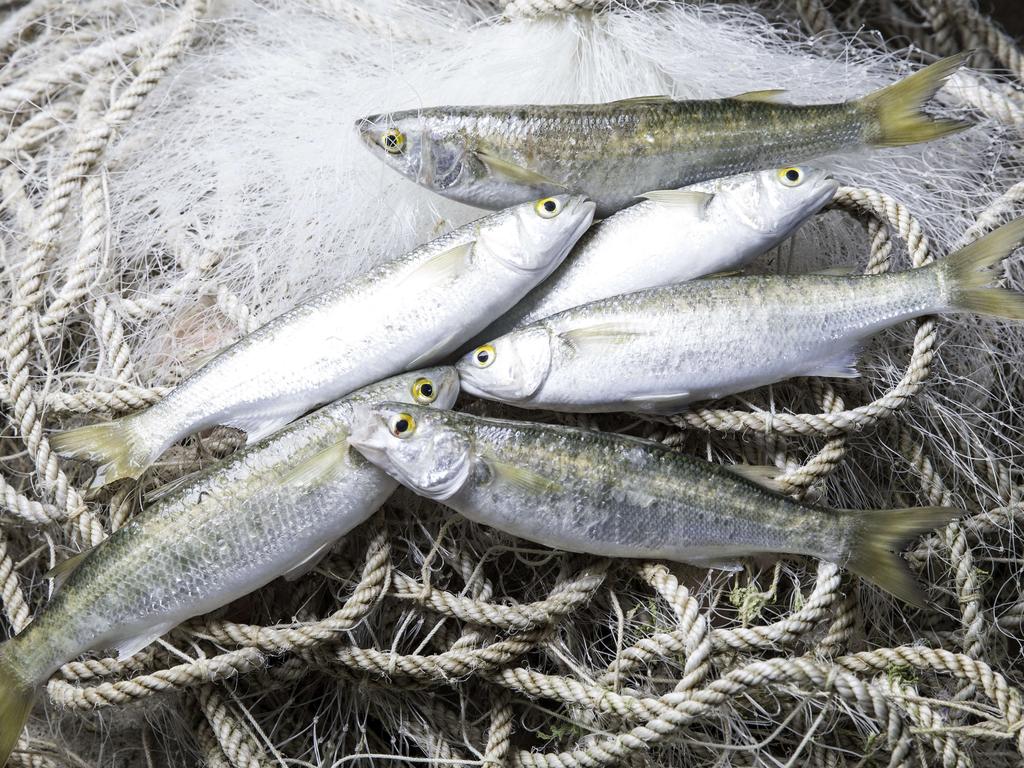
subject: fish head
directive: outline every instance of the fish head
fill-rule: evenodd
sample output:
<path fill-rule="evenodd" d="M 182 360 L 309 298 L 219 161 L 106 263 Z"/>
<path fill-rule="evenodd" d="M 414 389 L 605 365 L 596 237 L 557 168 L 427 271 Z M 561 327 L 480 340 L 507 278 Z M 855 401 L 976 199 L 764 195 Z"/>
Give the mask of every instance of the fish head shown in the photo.
<path fill-rule="evenodd" d="M 478 397 L 512 403 L 521 403 L 527 401 L 538 391 L 550 372 L 552 363 L 552 336 L 550 330 L 542 324 L 535 324 L 512 332 L 480 346 L 465 355 L 456 365 L 463 391 Z"/>
<path fill-rule="evenodd" d="M 721 190 L 717 194 L 721 199 L 747 227 L 775 241 L 787 236 L 809 217 L 834 198 L 840 184 L 825 170 L 807 166 L 791 166 L 753 173 L 740 178 L 735 185 Z"/>
<path fill-rule="evenodd" d="M 361 390 L 350 399 L 368 402 L 393 401 L 424 405 L 439 409 L 450 409 L 454 404 L 460 391 L 458 374 L 454 366 L 437 366 L 396 375 Z"/>
<path fill-rule="evenodd" d="M 541 279 L 555 269 L 564 259 L 580 237 L 586 232 L 593 220 L 596 204 L 582 196 L 565 194 L 546 197 L 532 202 L 515 205 L 492 216 L 485 227 L 481 227 L 476 252 L 489 255 L 516 273 L 539 274 Z"/>
<path fill-rule="evenodd" d="M 416 183 L 442 193 L 472 178 L 477 162 L 468 148 L 465 137 L 455 127 L 443 120 L 436 120 L 426 111 L 409 110 L 367 116 L 356 121 L 356 129 L 361 139 L 377 157 L 390 167 Z"/>
<path fill-rule="evenodd" d="M 472 441 L 449 416 L 448 412 L 402 402 L 357 405 L 353 415 L 349 443 L 368 460 L 405 486 L 422 496 L 441 501 L 450 497 L 459 491 L 470 475 L 472 466 L 471 454 Z M 443 413 L 445 418 L 435 418 Z"/>

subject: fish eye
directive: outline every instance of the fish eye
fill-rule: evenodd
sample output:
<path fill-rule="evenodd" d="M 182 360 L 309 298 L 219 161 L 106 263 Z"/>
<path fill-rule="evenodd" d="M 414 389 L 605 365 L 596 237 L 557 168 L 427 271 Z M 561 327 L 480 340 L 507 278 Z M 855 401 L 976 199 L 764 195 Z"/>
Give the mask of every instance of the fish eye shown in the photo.
<path fill-rule="evenodd" d="M 556 217 L 560 212 L 562 207 L 558 200 L 554 198 L 544 198 L 536 202 L 534 207 L 537 214 L 543 218 L 548 219 Z"/>
<path fill-rule="evenodd" d="M 778 173 L 778 178 L 783 185 L 789 187 L 795 187 L 801 184 L 804 178 L 804 172 L 799 168 L 792 167 L 781 169 Z"/>
<path fill-rule="evenodd" d="M 476 349 L 472 354 L 473 360 L 479 368 L 485 368 L 492 364 L 496 355 L 496 351 L 493 345 L 489 344 L 484 344 Z"/>
<path fill-rule="evenodd" d="M 432 381 L 426 378 L 419 378 L 413 383 L 412 392 L 414 398 L 418 403 L 427 404 L 434 402 L 437 397 L 437 391 Z"/>
<path fill-rule="evenodd" d="M 403 151 L 406 139 L 403 133 L 396 128 L 392 128 L 382 133 L 379 142 L 383 149 L 391 154 L 399 154 Z"/>
<path fill-rule="evenodd" d="M 393 436 L 402 439 L 409 437 L 416 431 L 416 424 L 414 419 L 411 414 L 402 412 L 392 416 L 389 422 L 389 430 Z"/>

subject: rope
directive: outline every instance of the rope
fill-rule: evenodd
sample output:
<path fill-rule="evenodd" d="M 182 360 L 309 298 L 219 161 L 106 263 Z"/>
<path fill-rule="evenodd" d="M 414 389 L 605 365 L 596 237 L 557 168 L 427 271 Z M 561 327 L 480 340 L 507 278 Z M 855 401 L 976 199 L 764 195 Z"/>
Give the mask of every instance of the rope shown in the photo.
<path fill-rule="evenodd" d="M 1024 754 L 1019 654 L 1005 636 L 1020 637 L 1024 621 L 1018 529 L 1024 524 L 1019 469 L 959 435 L 1000 500 L 998 507 L 972 496 L 969 516 L 912 544 L 906 557 L 946 616 L 907 614 L 832 563 L 793 558 L 727 575 L 663 563 L 596 560 L 541 551 L 464 522 L 453 528 L 448 513 L 395 500 L 396 514 L 378 515 L 344 540 L 316 572 L 184 625 L 129 660 L 85 656 L 64 666 L 45 686 L 50 703 L 74 713 L 128 706 L 155 698 L 181 706 L 203 761 L 217 767 L 323 764 L 369 755 L 419 755 L 437 763 L 571 768 L 634 764 L 712 764 L 760 741 L 792 756 L 792 764 L 841 765 L 852 747 L 893 766 L 1015 764 Z M 123 486 L 88 499 L 48 446 L 47 432 L 78 415 L 97 420 L 146 408 L 170 390 L 144 381 L 132 342 L 134 328 L 200 290 L 237 337 L 255 329 L 259 312 L 226 286 L 210 284 L 197 256 L 176 255 L 183 279 L 157 293 L 122 294 L 111 254 L 110 188 L 118 181 L 107 165 L 107 147 L 191 46 L 201 43 L 205 1 L 133 5 L 134 25 L 119 24 L 129 9 L 121 0 L 68 3 L 34 0 L 0 22 L 0 121 L 0 213 L 4 218 L 2 299 L 8 303 L 0 394 L 7 425 L 0 439 L 0 600 L 10 633 L 22 630 L 46 597 L 40 575 L 67 551 L 78 551 L 126 524 L 139 507 L 137 489 Z M 882 445 L 892 456 L 893 498 L 905 494 L 908 503 L 963 504 L 968 483 L 950 473 L 938 442 L 922 430 L 924 391 L 941 338 L 934 322 L 918 322 L 903 370 L 879 397 L 811 378 L 769 408 L 736 400 L 630 425 L 647 437 L 716 459 L 771 462 L 782 490 L 798 498 L 824 499 Z M 934 253 L 920 223 L 898 200 L 868 188 L 843 187 L 832 205 L 862 221 L 867 235 L 866 274 L 885 273 L 904 254 L 914 269 L 931 262 Z M 1020 51 L 967 1 L 932 0 L 901 11 L 902 28 L 935 54 L 976 46 L 1021 81 Z M 1012 90 L 958 72 L 943 93 L 1018 133 L 1024 126 L 1024 101 Z M 429 32 L 348 0 L 315 0 L 314 11 L 387 40 L 429 41 Z M 791 0 L 788 19 L 824 40 L 886 5 Z M 239 447 L 238 435 L 219 430 L 166 454 L 158 474 L 172 478 Z M 997 195 L 960 239 L 963 246 L 1021 211 L 1023 182 Z M 506 19 L 603 9 L 599 0 L 506 0 L 496 5 Z M 61 765 L 63 752 L 32 734 L 20 740 L 11 765 Z M 58 376 L 64 357 L 73 352 L 88 360 L 88 372 Z M 41 164 L 52 170 L 41 189 L 23 169 Z M 584 417 L 585 426 L 622 425 Z"/>

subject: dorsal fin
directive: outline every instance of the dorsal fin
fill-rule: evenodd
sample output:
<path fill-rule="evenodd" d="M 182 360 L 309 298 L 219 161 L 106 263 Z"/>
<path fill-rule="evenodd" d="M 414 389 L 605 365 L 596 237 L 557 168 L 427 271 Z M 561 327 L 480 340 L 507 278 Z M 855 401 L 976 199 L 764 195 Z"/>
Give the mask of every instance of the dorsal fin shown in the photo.
<path fill-rule="evenodd" d="M 44 578 L 51 579 L 53 583 L 52 593 L 55 594 L 60 589 L 70 576 L 97 547 L 92 547 L 59 563 L 44 574 Z"/>
<path fill-rule="evenodd" d="M 631 97 L 610 102 L 607 104 L 618 106 L 636 106 L 665 104 L 673 101 L 672 98 L 666 95 L 646 95 L 648 96 Z"/>
<path fill-rule="evenodd" d="M 730 97 L 732 100 L 749 102 L 766 103 L 783 103 L 781 97 L 787 91 L 784 89 L 763 89 L 746 92 Z"/>

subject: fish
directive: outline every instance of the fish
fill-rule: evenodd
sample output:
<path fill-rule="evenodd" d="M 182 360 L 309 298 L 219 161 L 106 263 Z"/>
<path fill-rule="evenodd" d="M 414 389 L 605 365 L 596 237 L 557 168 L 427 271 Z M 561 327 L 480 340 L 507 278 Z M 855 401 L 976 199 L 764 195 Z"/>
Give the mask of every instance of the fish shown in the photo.
<path fill-rule="evenodd" d="M 592 221 L 595 205 L 579 195 L 558 195 L 514 206 L 456 229 L 284 313 L 219 353 L 152 407 L 114 421 L 86 426 L 49 437 L 52 448 L 60 455 L 97 464 L 91 488 L 140 475 L 166 448 L 191 433 L 218 424 L 245 430 L 249 443 L 256 442 L 310 409 L 384 377 L 441 360 L 484 329 L 496 317 L 514 305 L 561 262 Z"/>
<path fill-rule="evenodd" d="M 716 398 L 797 376 L 853 378 L 860 375 L 856 365 L 867 338 L 904 320 L 932 314 L 969 312 L 1015 320 L 1024 319 L 1024 295 L 989 285 L 997 276 L 992 270 L 1024 240 L 1024 218 L 1010 222 L 946 258 L 913 270 L 875 275 L 786 274 L 727 277 L 700 280 L 607 298 L 556 314 L 476 347 L 457 362 L 464 393 L 521 407 L 576 412 L 675 413 L 691 402 Z"/>
<path fill-rule="evenodd" d="M 116 648 L 121 659 L 131 656 L 185 620 L 213 610 L 263 586 L 281 575 L 291 579 L 314 567 L 340 537 L 369 518 L 397 488 L 397 482 L 347 446 L 351 418 L 357 405 L 394 400 L 427 408 L 451 408 L 458 394 L 458 376 L 450 366 L 403 374 L 365 388 L 323 408 L 209 468 L 176 481 L 148 496 L 145 510 L 95 548 L 62 562 L 50 575 L 57 587 L 52 599 L 27 628 L 0 647 L 0 767 L 5 763 L 24 725 L 39 687 L 61 666 L 86 651 Z"/>
<path fill-rule="evenodd" d="M 781 91 L 756 91 L 713 100 L 674 100 L 666 96 L 645 96 L 598 104 L 484 106 L 443 106 L 375 114 L 356 120 L 356 129 L 364 144 L 389 167 L 414 182 L 444 196 L 479 208 L 494 209 L 548 194 L 578 192 L 597 202 L 597 217 L 603 218 L 635 201 L 636 196 L 651 190 L 672 189 L 723 176 L 803 162 L 823 155 L 869 148 L 896 147 L 934 140 L 964 130 L 970 124 L 961 120 L 928 118 L 921 108 L 965 61 L 967 53 L 947 57 L 887 87 L 852 101 L 806 105 L 781 103 Z"/>
<path fill-rule="evenodd" d="M 361 404 L 353 414 L 350 445 L 413 492 L 441 503 L 470 520 L 560 550 L 610 557 L 670 560 L 707 568 L 737 569 L 737 558 L 759 555 L 805 555 L 834 562 L 914 606 L 926 604 L 919 586 L 895 552 L 908 540 L 966 514 L 957 508 L 939 507 L 862 511 L 829 509 L 790 498 L 751 480 L 755 472 L 745 475 L 645 439 L 563 426 L 477 417 L 466 413 L 433 411 L 403 403 Z"/>
<path fill-rule="evenodd" d="M 789 166 L 782 168 L 736 175 L 675 190 L 659 190 L 646 193 L 641 201 L 592 226 L 552 275 L 480 335 L 478 344 L 566 309 L 611 296 L 679 282 L 707 275 L 733 270 L 785 240 L 805 221 L 833 199 L 840 184 L 824 170 L 810 167 Z"/>

